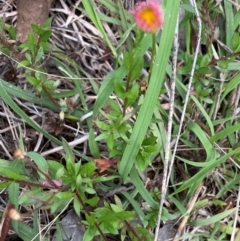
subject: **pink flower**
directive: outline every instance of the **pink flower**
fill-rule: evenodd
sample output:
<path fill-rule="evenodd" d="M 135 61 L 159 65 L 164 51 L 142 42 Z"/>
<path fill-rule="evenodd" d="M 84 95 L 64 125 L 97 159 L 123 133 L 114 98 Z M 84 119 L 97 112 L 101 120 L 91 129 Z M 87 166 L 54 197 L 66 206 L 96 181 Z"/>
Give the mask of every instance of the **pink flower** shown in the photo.
<path fill-rule="evenodd" d="M 147 0 L 149 1 L 144 1 L 137 4 L 136 4 L 134 9 L 130 11 L 137 25 L 142 31 L 150 33 L 154 33 L 156 32 L 162 27 L 164 20 L 162 9 L 159 2 L 156 0 Z"/>

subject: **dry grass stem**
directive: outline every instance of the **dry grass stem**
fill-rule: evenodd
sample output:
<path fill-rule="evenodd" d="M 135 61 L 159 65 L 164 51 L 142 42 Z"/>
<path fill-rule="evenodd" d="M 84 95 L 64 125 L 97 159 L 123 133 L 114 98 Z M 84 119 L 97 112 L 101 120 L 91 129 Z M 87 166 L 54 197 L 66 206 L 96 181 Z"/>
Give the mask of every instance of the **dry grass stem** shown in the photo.
<path fill-rule="evenodd" d="M 175 91 L 176 79 L 177 61 L 178 49 L 179 45 L 178 40 L 178 34 L 179 28 L 178 17 L 177 19 L 176 26 L 175 30 L 173 46 L 173 53 L 172 68 L 171 85 L 170 96 L 170 104 L 168 120 L 167 137 L 165 149 L 165 153 L 164 166 L 162 184 L 162 192 L 159 207 L 158 217 L 155 230 L 155 239 L 153 240 L 157 241 L 158 240 L 160 224 L 161 223 L 162 211 L 168 187 L 168 181 L 167 179 L 168 175 L 171 171 L 171 165 L 169 165 L 169 159 L 171 151 L 171 141 L 173 120 L 174 111 Z"/>

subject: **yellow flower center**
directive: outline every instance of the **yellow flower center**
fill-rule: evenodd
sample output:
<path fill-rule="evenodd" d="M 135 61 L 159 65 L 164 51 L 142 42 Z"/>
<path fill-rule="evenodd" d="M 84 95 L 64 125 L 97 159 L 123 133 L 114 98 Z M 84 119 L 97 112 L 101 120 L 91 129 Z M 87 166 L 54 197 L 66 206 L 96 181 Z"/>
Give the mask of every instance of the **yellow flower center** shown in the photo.
<path fill-rule="evenodd" d="M 151 8 L 147 8 L 145 9 L 144 9 L 140 15 L 140 16 L 144 22 L 145 21 L 148 25 L 152 26 L 154 23 L 156 19 L 156 16 L 154 12 Z"/>

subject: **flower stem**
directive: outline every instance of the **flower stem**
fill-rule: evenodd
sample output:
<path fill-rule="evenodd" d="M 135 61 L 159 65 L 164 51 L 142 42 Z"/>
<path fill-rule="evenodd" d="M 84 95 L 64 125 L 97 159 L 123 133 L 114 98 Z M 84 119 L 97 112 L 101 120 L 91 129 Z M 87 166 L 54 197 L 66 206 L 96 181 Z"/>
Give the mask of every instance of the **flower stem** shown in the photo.
<path fill-rule="evenodd" d="M 152 47 L 151 60 L 150 64 L 149 77 L 148 79 L 150 80 L 151 75 L 153 67 L 156 54 L 156 35 L 154 34 L 152 34 Z"/>

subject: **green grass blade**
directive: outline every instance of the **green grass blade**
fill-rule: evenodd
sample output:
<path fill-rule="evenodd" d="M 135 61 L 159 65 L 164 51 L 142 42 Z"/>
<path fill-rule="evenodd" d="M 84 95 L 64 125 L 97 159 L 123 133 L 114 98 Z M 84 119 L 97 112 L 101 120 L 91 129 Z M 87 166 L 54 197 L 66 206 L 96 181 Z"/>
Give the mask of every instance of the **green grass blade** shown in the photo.
<path fill-rule="evenodd" d="M 214 126 L 209 115 L 206 111 L 205 109 L 199 101 L 194 95 L 189 96 L 191 97 L 191 98 L 195 103 L 201 112 L 204 116 L 205 118 L 211 133 L 211 135 L 214 135 Z M 177 83 L 184 91 L 185 94 L 187 91 L 187 90 L 186 86 L 183 85 L 181 81 L 177 80 Z"/>
<path fill-rule="evenodd" d="M 198 138 L 202 144 L 207 155 L 206 160 L 206 162 L 211 161 L 209 160 L 213 161 L 216 154 L 214 150 L 214 148 L 212 144 L 209 140 L 205 133 L 200 127 L 198 124 L 191 122 L 188 125 L 188 126 L 195 134 Z"/>
<path fill-rule="evenodd" d="M 4 86 L 3 85 L 1 81 L 0 83 L 0 97 L 2 97 L 3 101 L 17 114 L 28 124 L 40 133 L 41 133 L 47 138 L 51 140 L 57 144 L 61 145 L 61 143 L 59 140 L 43 130 L 39 125 L 35 122 L 20 108 L 16 104 L 11 98 L 6 91 Z"/>
<path fill-rule="evenodd" d="M 123 6 L 123 4 L 122 0 L 118 0 L 117 4 L 118 3 L 120 17 L 122 25 L 124 32 L 126 32 L 129 28 L 128 29 L 128 24 L 127 19 L 125 15 L 126 12 Z M 126 42 L 128 47 L 128 50 L 131 51 L 133 47 L 132 39 L 131 38 L 127 38 Z"/>
<path fill-rule="evenodd" d="M 194 220 L 190 222 L 191 225 L 197 227 L 201 226 L 205 226 L 218 222 L 228 216 L 232 214 L 236 209 L 237 208 L 234 208 L 230 209 L 215 215 L 209 218 L 200 219 Z"/>
<path fill-rule="evenodd" d="M 235 124 L 237 125 L 233 125 L 228 127 L 217 133 L 213 136 L 210 139 L 211 142 L 215 142 L 221 139 L 225 138 L 229 135 L 234 132 L 239 131 L 240 127 L 240 124 Z"/>
<path fill-rule="evenodd" d="M 240 73 L 239 73 L 233 77 L 227 84 L 223 93 L 221 97 L 221 103 L 225 97 L 233 90 L 239 85 L 240 81 Z"/>
<path fill-rule="evenodd" d="M 123 65 L 116 71 L 114 71 L 108 74 L 102 83 L 101 87 L 99 91 L 97 99 L 94 105 L 93 112 L 93 117 L 96 117 L 98 114 L 100 109 L 104 106 L 110 95 L 113 92 L 114 80 L 117 75 L 118 80 L 122 80 L 127 74 L 127 68 Z"/>
<path fill-rule="evenodd" d="M 1 86 L 3 86 L 3 87 L 8 94 L 15 96 L 15 97 L 20 98 L 31 103 L 37 104 L 41 103 L 41 105 L 54 111 L 59 111 L 59 108 L 50 101 L 50 100 L 43 96 L 41 99 L 37 98 L 36 95 L 35 95 L 29 91 L 22 90 L 22 89 L 16 86 L 12 85 L 5 81 L 1 79 L 0 80 Z M 0 94 L 1 96 L 1 92 Z"/>
<path fill-rule="evenodd" d="M 99 2 L 105 6 L 108 10 L 114 13 L 118 13 L 118 7 L 116 3 L 114 1 L 110 0 L 99 0 Z"/>
<path fill-rule="evenodd" d="M 160 42 L 160 46 L 156 57 L 156 61 L 152 70 L 150 81 L 143 104 L 141 107 L 140 111 L 133 129 L 133 132 L 130 138 L 130 143 L 126 147 L 121 161 L 119 167 L 119 174 L 123 177 L 124 181 L 131 170 L 140 147 L 145 135 L 153 114 L 154 109 L 156 105 L 161 88 L 164 82 L 164 78 L 168 61 L 169 59 L 177 17 L 178 16 L 179 2 L 181 1 L 167 1 L 165 13 L 165 25 L 164 25 Z"/>
<path fill-rule="evenodd" d="M 234 15 L 232 5 L 232 3 L 230 3 L 226 0 L 224 0 L 225 13 L 226 17 L 226 44 L 231 50 L 232 46 L 231 42 L 234 31 Z"/>
<path fill-rule="evenodd" d="M 39 241 L 39 237 L 35 238 L 34 238 L 37 234 L 37 232 L 31 227 L 22 222 L 19 222 L 18 227 L 19 225 L 19 232 L 17 232 L 20 238 L 25 241 L 30 241 L 34 240 L 35 241 Z M 48 239 L 47 238 L 43 238 L 42 241 L 48 241 Z"/>
<path fill-rule="evenodd" d="M 117 57 L 117 55 L 116 51 L 108 37 L 100 20 L 99 17 L 96 12 L 94 6 L 94 2 L 93 4 L 92 0 L 82 0 L 82 3 L 89 17 L 94 24 L 101 33 L 108 46 L 111 50 L 114 56 Z"/>
<path fill-rule="evenodd" d="M 137 169 L 132 169 L 131 174 L 130 172 L 130 177 L 132 182 L 136 188 L 137 190 L 141 195 L 141 196 L 152 208 L 157 209 L 158 207 L 158 203 L 155 201 L 154 200 L 143 184 L 142 180 L 140 179 L 138 174 L 136 170 Z"/>
<path fill-rule="evenodd" d="M 91 127 L 89 130 L 89 137 L 88 141 L 89 147 L 91 154 L 94 158 L 100 158 L 100 153 L 98 145 L 96 141 L 95 140 L 96 136 L 95 136 L 93 128 Z"/>
<path fill-rule="evenodd" d="M 206 175 L 212 171 L 212 170 L 225 161 L 230 157 L 234 155 L 239 153 L 240 152 L 240 148 L 238 148 L 232 151 L 220 158 L 214 161 L 209 162 L 209 165 L 203 168 L 195 175 L 186 181 L 185 181 L 181 187 L 177 189 L 175 193 L 178 193 L 190 187 L 194 184 L 198 184 L 203 180 Z"/>
<path fill-rule="evenodd" d="M 147 223 L 147 221 L 145 219 L 145 215 L 142 210 L 138 202 L 128 193 L 124 191 L 122 193 L 131 204 L 138 215 L 144 227 L 146 227 Z"/>

